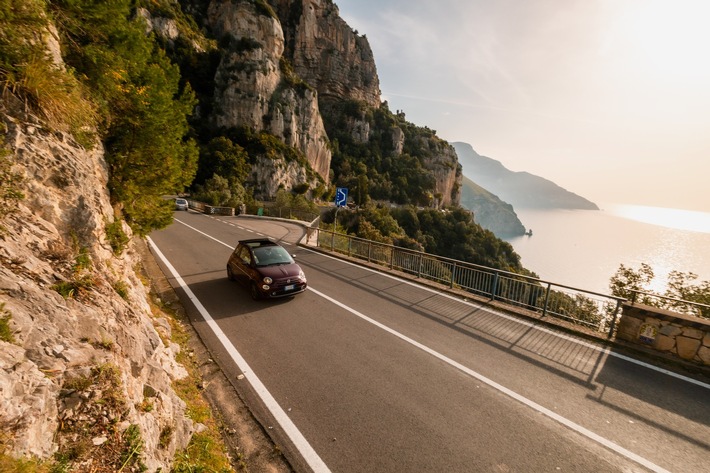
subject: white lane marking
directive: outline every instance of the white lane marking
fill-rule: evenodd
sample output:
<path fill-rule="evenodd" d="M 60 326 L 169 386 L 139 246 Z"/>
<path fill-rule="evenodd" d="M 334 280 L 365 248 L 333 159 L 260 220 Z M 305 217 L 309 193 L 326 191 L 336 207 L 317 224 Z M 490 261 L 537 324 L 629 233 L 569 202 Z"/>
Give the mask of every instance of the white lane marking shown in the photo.
<path fill-rule="evenodd" d="M 387 332 L 468 375 L 482 382 L 529 407 L 586 437 L 655 472 L 662 473 L 669 473 L 667 470 L 605 438 L 515 392 L 477 372 L 418 342 L 352 308 L 309 286 L 309 291 L 321 297 L 364 320 Z"/>
<path fill-rule="evenodd" d="M 309 286 L 310 291 L 351 313 L 421 350 L 497 390 L 586 437 L 651 470 L 658 473 L 671 473 L 665 469 L 570 420 L 517 393 L 473 370 L 377 321 Z M 215 325 L 224 338 L 219 340 L 224 344 L 229 344 L 239 357 L 241 357 L 233 346 L 196 298 L 161 254 L 161 257 L 195 305 L 199 304 L 198 310 Z M 519 320 L 513 317 L 491 311 L 492 313 L 566 339 L 583 345 L 587 344 L 570 337 L 563 336 L 547 329 L 540 328 L 533 324 Z M 398 281 L 415 286 L 460 302 L 460 299 L 430 289 L 393 276 L 370 270 L 374 273 L 384 275 Z M 209 238 L 227 247 L 231 247 L 217 239 L 181 221 L 180 223 Z M 275 406 L 283 412 L 274 399 Z M 149 238 L 150 243 L 159 251 Z M 243 363 L 248 367 L 246 361 L 242 359 Z M 283 413 L 287 420 L 292 421 Z M 479 306 L 467 303 L 473 307 Z M 324 255 L 342 262 L 341 260 Z M 294 428 L 300 434 L 294 424 Z M 596 347 L 589 345 L 592 349 Z M 654 368 L 651 364 L 647 366 Z M 357 265 L 344 261 L 349 264 Z M 313 454 L 317 455 L 314 450 Z"/>
<path fill-rule="evenodd" d="M 305 248 L 309 252 L 335 260 L 397 281 L 463 304 L 486 311 L 497 316 L 554 336 L 561 339 L 572 342 L 584 347 L 643 367 L 703 388 L 710 390 L 710 384 L 691 378 L 684 376 L 680 374 L 633 358 L 614 351 L 552 330 L 534 323 L 511 316 L 453 296 L 407 280 L 382 272 L 377 271 L 363 266 L 357 265 L 351 262 Z M 176 221 L 209 238 L 231 249 L 232 247 L 201 231 L 175 218 Z"/>
<path fill-rule="evenodd" d="M 178 284 L 185 292 L 224 347 L 234 362 L 244 375 L 278 423 L 294 444 L 307 463 L 315 473 L 330 473 L 329 469 L 298 429 L 258 377 L 251 369 L 246 361 L 234 346 L 205 308 L 173 267 L 151 239 L 147 237 L 148 242 L 153 250 L 168 269 Z M 214 241 L 219 241 L 211 237 Z"/>
<path fill-rule="evenodd" d="M 594 344 L 547 328 L 535 323 L 531 322 L 500 312 L 491 309 L 446 293 L 440 292 L 423 285 L 414 283 L 410 281 L 338 258 L 319 252 L 304 248 L 311 253 L 329 258 L 371 272 L 449 299 L 487 312 L 497 316 L 554 336 L 564 340 L 569 341 L 604 354 L 617 358 L 678 379 L 701 387 L 706 389 L 710 389 L 710 384 L 691 378 L 684 376 L 680 374 L 633 358 L 614 351 L 609 348 L 605 348 Z"/>
<path fill-rule="evenodd" d="M 233 249 L 234 248 L 230 245 L 221 241 L 202 231 L 177 219 L 174 220 L 179 223 L 212 240 L 231 249 Z"/>

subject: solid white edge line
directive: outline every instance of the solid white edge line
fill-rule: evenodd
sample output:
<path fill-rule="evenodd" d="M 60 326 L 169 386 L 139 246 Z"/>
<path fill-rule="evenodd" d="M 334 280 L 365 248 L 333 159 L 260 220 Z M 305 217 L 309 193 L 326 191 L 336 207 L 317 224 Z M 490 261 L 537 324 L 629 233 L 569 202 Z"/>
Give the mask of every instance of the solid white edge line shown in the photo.
<path fill-rule="evenodd" d="M 602 347 L 568 335 L 554 331 L 539 324 L 527 321 L 483 306 L 483 303 L 474 303 L 446 293 L 438 291 L 421 284 L 417 284 L 407 280 L 335 257 L 330 255 L 315 251 L 306 247 L 301 247 L 312 253 L 323 256 L 368 271 L 426 291 L 461 303 L 466 305 L 480 309 L 497 316 L 574 343 L 607 355 L 617 358 L 701 387 L 706 389 L 710 389 L 710 384 L 683 375 L 633 358 L 614 351 L 609 348 Z"/>
<path fill-rule="evenodd" d="M 462 303 L 471 307 L 478 308 L 497 316 L 574 343 L 596 351 L 643 367 L 666 375 L 701 387 L 706 389 L 710 389 L 710 384 L 691 378 L 684 376 L 680 374 L 633 358 L 616 352 L 609 348 L 604 348 L 594 344 L 552 330 L 534 323 L 484 307 L 480 304 L 475 304 L 459 298 L 401 278 L 385 273 L 373 270 L 369 268 L 319 252 L 304 247 L 307 251 L 353 266 L 364 269 L 371 272 L 411 286 L 419 288 L 431 293 Z M 174 220 L 201 234 L 227 247 L 232 248 L 232 247 L 221 241 L 179 220 Z"/>
<path fill-rule="evenodd" d="M 149 244 L 155 253 L 167 268 L 210 327 L 237 366 L 263 401 L 277 422 L 288 436 L 314 473 L 330 473 L 329 469 L 298 429 L 248 364 L 221 329 L 217 323 L 186 284 L 179 274 L 155 244 L 150 237 L 146 237 Z M 214 241 L 219 241 L 211 237 Z"/>
<path fill-rule="evenodd" d="M 533 409 L 588 438 L 657 473 L 670 473 L 670 472 L 644 458 L 548 409 L 473 370 L 357 311 L 309 286 L 310 291 L 351 313 L 433 356 Z M 626 360 L 710 389 L 710 385 L 677 374 L 613 352 L 583 341 L 553 331 L 529 322 L 520 320 L 512 316 L 506 315 L 457 298 L 388 274 L 364 268 L 374 273 L 385 276 L 397 281 L 402 282 L 471 306 L 484 309 L 493 314 L 519 323 L 610 355 L 619 357 Z M 230 246 L 203 232 L 180 221 L 184 225 L 213 240 L 231 248 Z M 186 292 L 190 290 L 170 265 L 171 271 Z M 362 267 L 353 263 L 310 250 L 310 251 L 353 266 Z M 228 343 L 241 358 L 229 341 L 216 324 L 210 317 L 215 326 L 226 339 L 221 343 Z M 195 297 L 193 302 L 205 311 L 204 315 L 210 316 Z M 169 264 L 161 254 L 161 258 L 168 266 Z M 274 399 L 277 407 L 283 411 Z M 191 299 L 195 296 L 190 291 Z M 158 252 L 157 247 L 149 240 Z M 286 419 L 291 422 L 284 412 Z M 300 433 L 294 425 L 296 432 Z M 246 361 L 242 360 L 246 366 Z"/>
<path fill-rule="evenodd" d="M 309 287 L 309 291 L 316 294 L 337 306 L 389 333 L 466 374 L 484 383 L 506 395 L 590 439 L 631 460 L 657 473 L 670 473 L 669 471 L 591 431 L 515 392 L 477 372 L 418 342 L 375 320 L 319 291 Z"/>

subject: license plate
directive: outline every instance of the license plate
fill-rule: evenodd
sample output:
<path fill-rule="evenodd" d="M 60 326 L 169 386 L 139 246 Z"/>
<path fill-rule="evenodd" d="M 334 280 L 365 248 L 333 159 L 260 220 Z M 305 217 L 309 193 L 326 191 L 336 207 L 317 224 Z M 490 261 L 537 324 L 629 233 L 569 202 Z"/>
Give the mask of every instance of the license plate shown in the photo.
<path fill-rule="evenodd" d="M 287 291 L 294 290 L 295 286 L 296 285 L 288 285 L 284 287 L 284 290 Z"/>

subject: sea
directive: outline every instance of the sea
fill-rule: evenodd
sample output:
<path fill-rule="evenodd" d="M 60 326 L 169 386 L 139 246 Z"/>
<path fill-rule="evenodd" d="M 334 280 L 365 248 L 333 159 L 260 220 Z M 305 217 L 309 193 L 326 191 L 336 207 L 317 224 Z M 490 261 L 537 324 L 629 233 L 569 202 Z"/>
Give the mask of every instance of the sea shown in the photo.
<path fill-rule="evenodd" d="M 673 270 L 697 275 L 695 282 L 710 281 L 710 213 L 636 205 L 608 204 L 599 206 L 603 210 L 540 210 L 516 209 L 516 213 L 525 227 L 532 231 L 532 235 L 506 239 L 521 257 L 522 265 L 546 281 L 609 295 L 609 280 L 622 265 L 638 270 L 644 262 L 652 267 L 655 277 L 648 289 L 662 293 L 666 288 L 668 274 Z"/>

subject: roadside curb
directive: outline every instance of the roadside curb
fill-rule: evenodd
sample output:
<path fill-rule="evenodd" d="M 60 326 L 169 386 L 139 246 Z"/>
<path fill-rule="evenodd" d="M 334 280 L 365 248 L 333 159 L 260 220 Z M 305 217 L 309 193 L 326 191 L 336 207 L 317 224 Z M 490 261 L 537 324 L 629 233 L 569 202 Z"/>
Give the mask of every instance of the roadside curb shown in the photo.
<path fill-rule="evenodd" d="M 263 426 L 255 417 L 212 356 L 202 339 L 187 318 L 185 310 L 177 294 L 169 282 L 144 240 L 135 238 L 136 249 L 141 258 L 143 269 L 150 282 L 151 289 L 164 304 L 176 312 L 177 318 L 189 335 L 189 349 L 195 360 L 201 383 L 201 393 L 209 404 L 212 411 L 216 415 L 223 439 L 228 449 L 233 465 L 239 468 L 241 463 L 246 464 L 248 471 L 267 471 L 273 473 L 294 473 L 293 469 L 274 443 Z"/>

